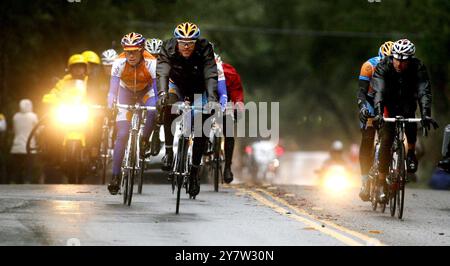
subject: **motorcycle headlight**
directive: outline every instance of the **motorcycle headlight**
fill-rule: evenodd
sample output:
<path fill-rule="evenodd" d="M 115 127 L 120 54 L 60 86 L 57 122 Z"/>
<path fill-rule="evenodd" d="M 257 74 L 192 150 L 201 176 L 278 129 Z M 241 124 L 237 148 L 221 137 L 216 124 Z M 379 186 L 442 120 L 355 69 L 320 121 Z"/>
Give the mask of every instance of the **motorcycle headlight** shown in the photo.
<path fill-rule="evenodd" d="M 66 125 L 77 125 L 84 124 L 88 122 L 89 115 L 89 111 L 87 106 L 83 105 L 61 105 L 55 110 L 56 120 L 59 124 Z"/>
<path fill-rule="evenodd" d="M 351 185 L 350 175 L 346 169 L 344 167 L 340 166 L 332 166 L 326 172 L 324 176 L 324 182 L 323 184 L 326 189 L 330 191 L 335 192 L 341 191 L 349 188 L 352 184 Z"/>

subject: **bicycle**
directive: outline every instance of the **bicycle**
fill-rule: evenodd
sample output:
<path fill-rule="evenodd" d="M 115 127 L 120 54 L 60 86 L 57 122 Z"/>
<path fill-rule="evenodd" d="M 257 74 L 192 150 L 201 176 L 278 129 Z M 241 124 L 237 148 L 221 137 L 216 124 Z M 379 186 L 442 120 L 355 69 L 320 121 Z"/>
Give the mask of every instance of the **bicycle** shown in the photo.
<path fill-rule="evenodd" d="M 388 187 L 388 205 L 389 203 L 391 217 L 394 217 L 396 212 L 399 219 L 403 218 L 405 199 L 405 189 L 407 181 L 407 161 L 404 142 L 405 138 L 405 128 L 407 123 L 418 123 L 423 121 L 419 118 L 405 118 L 401 116 L 398 116 L 394 118 L 383 118 L 383 121 L 387 123 L 395 123 L 395 136 L 391 151 L 392 153 L 392 159 L 389 168 L 389 172 L 386 178 L 386 180 Z M 423 135 L 426 136 L 428 135 L 426 128 L 423 128 Z"/>
<path fill-rule="evenodd" d="M 204 162 L 202 167 L 209 178 L 209 174 L 212 173 L 213 175 L 214 191 L 217 192 L 219 191 L 219 184 L 221 179 L 223 185 L 223 174 L 224 154 L 222 146 L 223 142 L 222 131 L 221 127 L 215 123 L 215 119 L 213 119 L 213 124 L 212 126 L 208 143 L 208 152 L 204 158 Z"/>
<path fill-rule="evenodd" d="M 114 109 L 123 109 L 132 112 L 131 124 L 129 132 L 129 136 L 122 165 L 122 170 L 121 191 L 123 195 L 123 204 L 130 206 L 132 201 L 135 177 L 138 176 L 138 191 L 142 193 L 144 163 L 145 159 L 143 154 L 141 151 L 143 139 L 143 134 L 147 116 L 147 111 L 156 110 L 156 107 L 142 106 L 138 103 L 134 105 L 115 104 Z"/>
<path fill-rule="evenodd" d="M 181 104 L 176 105 L 172 105 L 172 107 L 176 107 L 181 114 L 182 117 L 179 125 L 178 130 L 181 133 L 178 140 L 177 151 L 175 154 L 173 162 L 172 169 L 169 174 L 169 179 L 171 179 L 172 189 L 172 193 L 175 193 L 175 190 L 177 190 L 176 209 L 176 214 L 179 214 L 179 210 L 181 195 L 182 188 L 185 188 L 188 195 L 189 191 L 189 182 L 191 162 L 191 156 L 189 152 L 191 149 L 193 141 L 193 137 L 192 130 L 187 126 L 190 121 L 189 117 L 191 116 L 191 111 L 204 109 L 201 107 L 192 106 L 186 102 Z M 190 199 L 194 199 L 197 197 L 190 194 Z"/>
<path fill-rule="evenodd" d="M 106 178 L 108 165 L 112 162 L 112 155 L 111 151 L 113 147 L 112 142 L 111 130 L 110 129 L 115 127 L 114 124 L 115 120 L 111 118 L 112 117 L 116 117 L 113 115 L 110 117 L 105 114 L 104 118 L 102 128 L 101 140 L 99 149 L 100 153 L 100 164 L 102 171 L 102 184 L 105 185 L 106 183 Z"/>
<path fill-rule="evenodd" d="M 381 206 L 381 212 L 385 214 L 386 207 L 386 203 L 380 203 L 378 202 L 379 196 L 379 188 L 378 190 L 379 184 L 379 169 L 378 171 L 379 163 L 379 152 L 381 141 L 378 131 L 374 149 L 373 162 L 372 166 L 369 172 L 368 187 L 369 185 L 369 200 L 371 203 L 373 212 L 374 211 L 376 211 L 379 203 Z"/>

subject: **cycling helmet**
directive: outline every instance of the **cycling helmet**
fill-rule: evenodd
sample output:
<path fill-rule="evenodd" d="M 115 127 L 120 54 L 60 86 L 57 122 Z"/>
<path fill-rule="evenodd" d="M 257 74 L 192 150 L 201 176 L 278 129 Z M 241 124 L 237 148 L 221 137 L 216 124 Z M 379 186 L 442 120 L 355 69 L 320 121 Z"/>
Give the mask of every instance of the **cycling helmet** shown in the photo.
<path fill-rule="evenodd" d="M 87 59 L 85 60 L 89 63 L 97 64 L 101 64 L 101 62 L 100 58 L 95 52 L 91 51 L 86 51 L 81 54 Z"/>
<path fill-rule="evenodd" d="M 175 28 L 174 33 L 175 38 L 180 39 L 198 39 L 200 36 L 200 30 L 197 25 L 189 22 L 185 22 L 185 23 L 180 24 Z"/>
<path fill-rule="evenodd" d="M 114 62 L 114 60 L 118 58 L 118 56 L 117 52 L 113 49 L 111 49 L 104 51 L 102 54 L 102 64 L 106 66 L 112 65 Z"/>
<path fill-rule="evenodd" d="M 139 50 L 143 48 L 145 45 L 145 39 L 141 34 L 133 32 L 131 32 L 123 37 L 121 41 L 121 44 L 124 50 L 127 51 Z"/>
<path fill-rule="evenodd" d="M 75 54 L 71 56 L 68 61 L 67 66 L 68 67 L 70 68 L 72 65 L 79 64 L 83 64 L 87 66 L 88 62 L 86 58 L 81 54 Z"/>
<path fill-rule="evenodd" d="M 397 59 L 402 60 L 408 59 L 414 56 L 416 51 L 415 46 L 412 42 L 407 39 L 402 39 L 396 42 L 395 42 L 392 49 L 392 53 L 393 57 Z"/>
<path fill-rule="evenodd" d="M 391 55 L 392 47 L 394 43 L 392 41 L 388 41 L 381 45 L 381 46 L 379 50 L 379 57 L 382 58 L 386 57 Z"/>
<path fill-rule="evenodd" d="M 162 40 L 153 38 L 154 39 L 146 40 L 145 44 L 145 48 L 149 53 L 154 54 L 159 54 L 162 46 L 163 45 L 163 41 Z"/>

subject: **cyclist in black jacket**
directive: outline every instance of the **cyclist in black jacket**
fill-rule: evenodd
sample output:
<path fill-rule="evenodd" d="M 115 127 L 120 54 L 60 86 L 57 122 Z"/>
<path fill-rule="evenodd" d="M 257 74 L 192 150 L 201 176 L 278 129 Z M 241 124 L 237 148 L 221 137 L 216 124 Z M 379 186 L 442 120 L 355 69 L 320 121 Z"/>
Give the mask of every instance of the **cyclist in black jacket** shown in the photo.
<path fill-rule="evenodd" d="M 435 123 L 431 116 L 431 112 L 432 96 L 428 74 L 425 65 L 418 59 L 414 57 L 415 53 L 415 45 L 407 39 L 403 39 L 394 43 L 391 56 L 387 57 L 378 64 L 371 82 L 371 85 L 376 92 L 375 101 L 375 107 L 377 115 L 373 121 L 377 121 L 381 129 L 381 142 L 380 153 L 379 178 L 383 185 L 383 192 L 380 196 L 380 201 L 385 202 L 387 193 L 386 177 L 391 159 L 391 149 L 395 136 L 395 124 L 389 124 L 382 125 L 382 117 L 391 117 L 402 116 L 406 118 L 411 118 L 415 117 L 418 104 L 423 120 L 422 125 L 428 129 Z M 415 173 L 418 167 L 418 162 L 415 153 L 415 146 L 417 138 L 417 124 L 407 124 L 405 129 L 408 142 L 407 163 L 408 172 Z"/>
<path fill-rule="evenodd" d="M 200 39 L 200 29 L 193 23 L 186 22 L 177 26 L 174 32 L 175 37 L 165 42 L 162 47 L 158 60 L 156 72 L 157 76 L 158 102 L 157 107 L 163 115 L 165 135 L 166 154 L 163 159 L 163 170 L 170 171 L 173 159 L 173 141 L 174 137 L 171 130 L 172 123 L 178 115 L 171 114 L 171 109 L 168 105 L 187 100 L 192 103 L 194 100 L 194 94 L 199 94 L 204 95 L 203 103 L 217 103 L 217 89 L 218 75 L 213 48 L 209 41 L 205 39 Z M 198 169 L 207 140 L 203 133 L 201 137 L 195 136 L 194 141 L 191 174 L 190 181 L 190 193 L 193 197 L 198 194 L 200 190 L 198 175 Z"/>

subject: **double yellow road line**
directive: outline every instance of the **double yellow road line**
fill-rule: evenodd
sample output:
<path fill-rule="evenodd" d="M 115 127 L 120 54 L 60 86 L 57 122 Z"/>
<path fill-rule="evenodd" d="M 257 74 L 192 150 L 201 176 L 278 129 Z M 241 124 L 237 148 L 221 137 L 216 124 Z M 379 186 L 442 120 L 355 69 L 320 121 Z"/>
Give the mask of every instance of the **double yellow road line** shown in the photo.
<path fill-rule="evenodd" d="M 304 210 L 298 208 L 290 204 L 285 200 L 264 189 L 256 189 L 254 190 L 242 188 L 236 188 L 242 194 L 247 194 L 262 204 L 272 209 L 282 215 L 291 218 L 308 226 L 341 242 L 346 245 L 353 246 L 384 246 L 384 244 L 379 240 L 338 225 L 331 222 L 318 219 L 309 214 Z"/>

